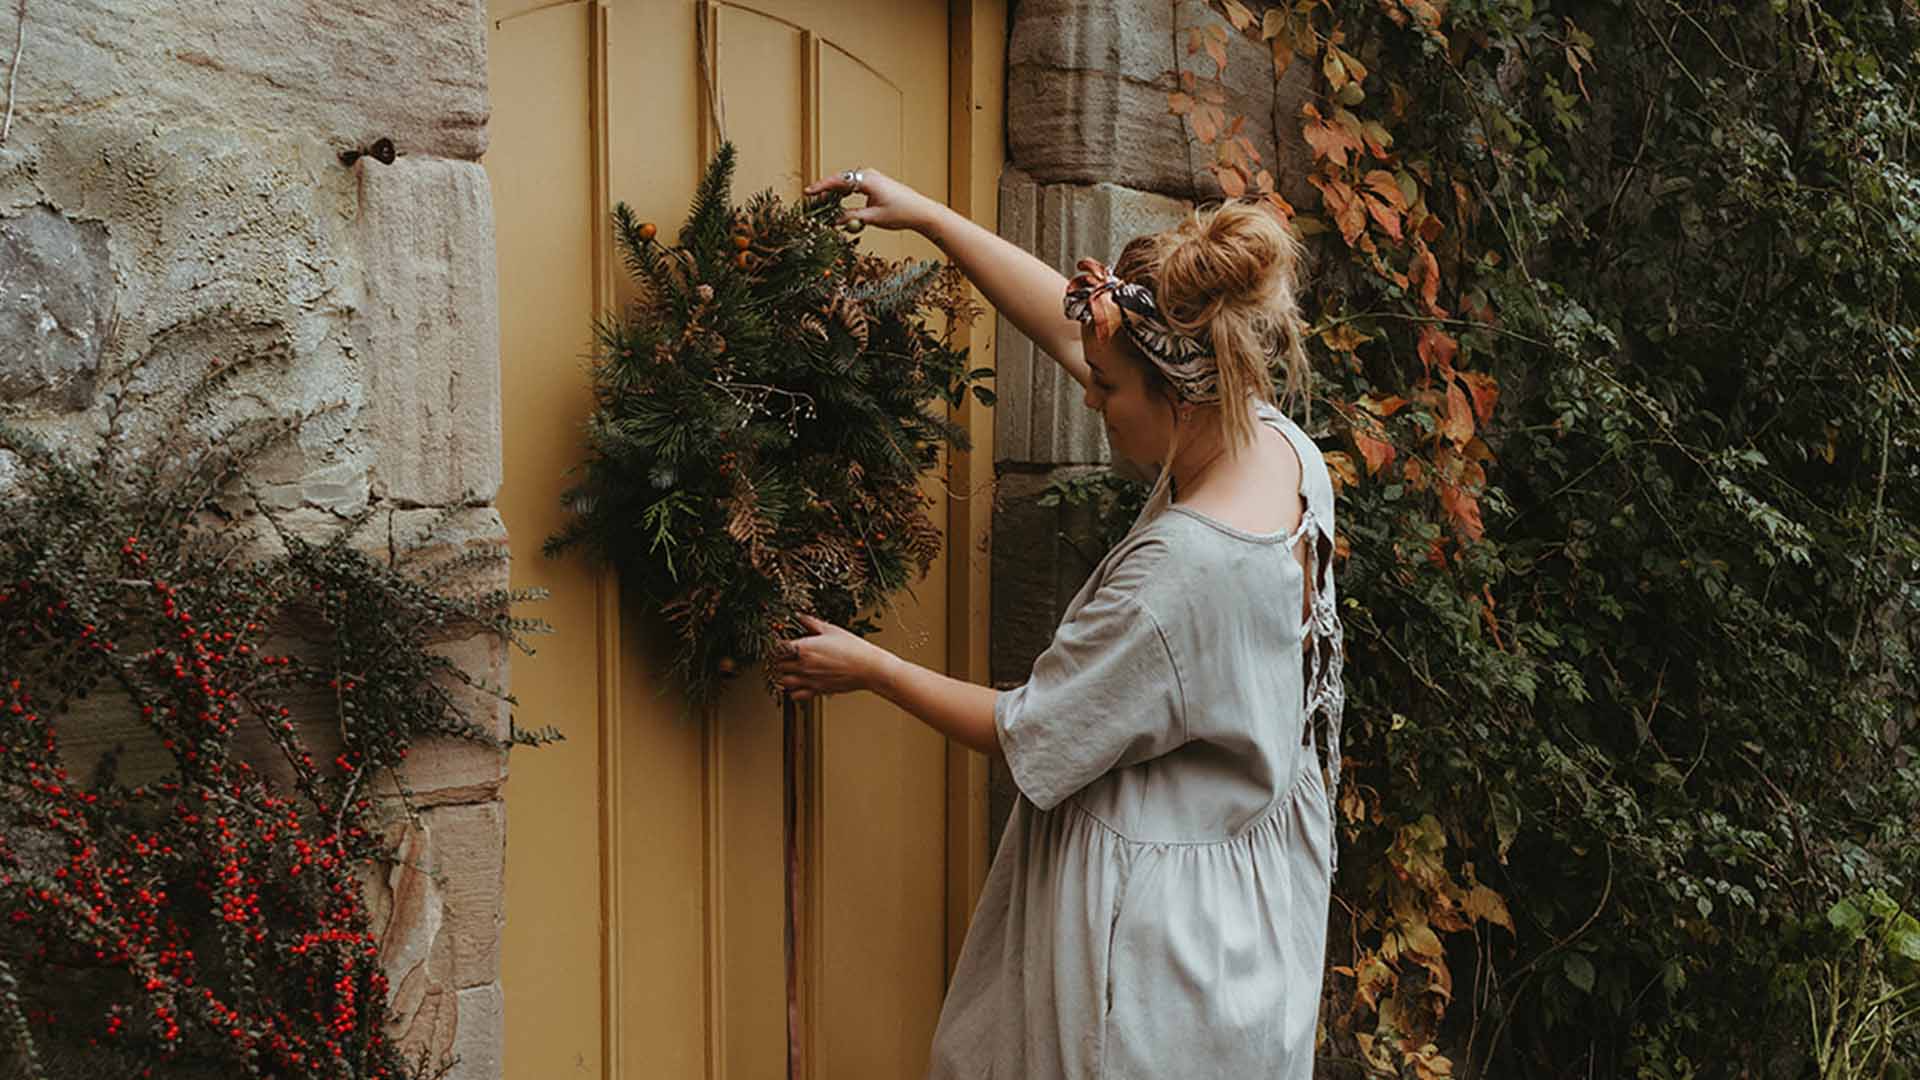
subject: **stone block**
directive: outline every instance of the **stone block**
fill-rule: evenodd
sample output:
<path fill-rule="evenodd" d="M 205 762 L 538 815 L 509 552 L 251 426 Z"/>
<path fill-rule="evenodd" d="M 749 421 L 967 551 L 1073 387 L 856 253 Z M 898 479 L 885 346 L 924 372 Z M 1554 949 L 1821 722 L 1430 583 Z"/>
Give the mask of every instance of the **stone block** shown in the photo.
<path fill-rule="evenodd" d="M 455 737 L 421 739 L 412 746 L 400 777 L 414 803 L 425 807 L 497 798 L 507 775 L 508 755 L 503 747 Z M 505 687 L 507 674 L 507 645 L 491 635 L 478 635 L 430 647 L 453 660 L 456 665 L 484 683 Z M 495 740 L 507 737 L 511 713 L 509 704 L 482 688 L 467 685 L 450 676 L 441 676 L 441 684 L 466 718 Z M 378 794 L 399 794 L 394 778 L 381 776 L 373 787 Z"/>
<path fill-rule="evenodd" d="M 431 509 L 401 509 L 393 512 L 389 537 L 391 555 L 399 565 L 425 569 L 469 552 L 503 547 L 507 542 L 507 532 L 499 512 L 491 506 L 461 508 L 450 511 Z M 503 562 L 485 567 L 448 584 L 449 589 L 500 589 L 508 586 L 508 565 Z"/>
<path fill-rule="evenodd" d="M 1129 239 L 1177 225 L 1191 208 L 1185 201 L 1108 184 L 1041 184 L 1020 170 L 1008 169 L 1000 180 L 999 233 L 1070 277 L 1079 258 L 1094 257 L 1111 264 Z M 1006 319 L 999 319 L 995 458 L 1000 462 L 1055 465 L 1105 462 L 1110 456 L 1099 415 L 1085 407 L 1081 388 Z"/>
<path fill-rule="evenodd" d="M 499 337 L 491 204 L 487 178 L 479 165 L 441 160 L 400 160 L 390 167 L 362 166 L 358 233 L 367 284 L 365 303 L 355 315 L 356 338 L 365 369 L 374 496 L 401 506 L 433 506 L 492 500 L 501 480 Z"/>
<path fill-rule="evenodd" d="M 447 1045 L 451 993 L 498 981 L 500 936 L 504 925 L 504 864 L 505 818 L 503 805 L 499 801 L 429 808 L 408 819 L 394 801 L 384 803 L 392 818 L 384 833 L 395 846 L 393 862 L 365 873 L 362 883 L 371 923 L 380 942 L 380 962 L 390 981 L 389 1007 L 402 1030 L 417 1028 L 415 1035 L 438 1049 Z"/>
<path fill-rule="evenodd" d="M 357 3 L 352 0 L 269 0 L 241 5 L 214 0 L 174 0 L 162 4 L 119 0 L 65 0 L 26 6 L 25 48 L 15 91 L 18 119 L 41 124 L 71 119 L 155 128 L 196 127 L 292 134 L 344 149 L 390 137 L 402 153 L 478 159 L 486 147 L 487 94 L 486 5 L 480 0 L 423 0 L 402 4 Z M 15 37 L 16 6 L 8 3 L 0 13 L 0 39 L 11 45 Z"/>
<path fill-rule="evenodd" d="M 1214 63 L 1203 53 L 1188 53 L 1188 30 L 1223 22 L 1203 0 L 1118 0 L 1031 0 L 1016 7 L 1009 45 L 1007 126 L 1012 162 L 1041 182 L 1111 183 L 1182 197 L 1219 197 L 1219 187 L 1205 171 L 1211 150 L 1193 139 L 1188 124 L 1168 110 L 1168 94 L 1179 85 L 1179 73 L 1187 70 L 1204 79 L 1214 75 Z M 1275 161 L 1275 82 L 1269 50 L 1240 34 L 1230 33 L 1224 82 L 1227 114 L 1246 117 L 1244 131 L 1266 163 Z"/>
<path fill-rule="evenodd" d="M 66 410 L 83 409 L 90 403 L 111 316 L 113 296 L 106 227 L 98 222 L 77 222 L 46 205 L 36 205 L 16 217 L 0 218 L 0 401 L 35 400 Z"/>
<path fill-rule="evenodd" d="M 504 1040 L 504 998 L 499 984 L 461 989 L 457 995 L 458 1029 L 453 1048 L 458 1064 L 448 1075 L 448 1080 L 496 1080 L 501 1074 Z"/>

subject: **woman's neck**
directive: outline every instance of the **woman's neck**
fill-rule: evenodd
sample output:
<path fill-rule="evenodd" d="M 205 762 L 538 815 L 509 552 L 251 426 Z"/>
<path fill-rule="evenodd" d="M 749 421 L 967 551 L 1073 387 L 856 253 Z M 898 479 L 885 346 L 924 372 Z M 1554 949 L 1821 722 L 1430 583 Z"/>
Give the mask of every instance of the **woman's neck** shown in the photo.
<path fill-rule="evenodd" d="M 1177 498 L 1182 492 L 1190 497 L 1195 486 L 1212 465 L 1228 454 L 1228 448 L 1217 408 L 1197 411 L 1192 418 L 1183 424 L 1168 472 L 1173 496 Z"/>

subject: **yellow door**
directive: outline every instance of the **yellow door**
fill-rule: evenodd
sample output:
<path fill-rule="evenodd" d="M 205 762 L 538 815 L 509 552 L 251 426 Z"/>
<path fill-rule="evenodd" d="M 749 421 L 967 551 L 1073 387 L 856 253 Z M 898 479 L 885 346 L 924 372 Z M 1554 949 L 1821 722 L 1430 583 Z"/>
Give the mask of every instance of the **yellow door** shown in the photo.
<path fill-rule="evenodd" d="M 896 175 L 936 198 L 969 195 L 999 168 L 996 136 L 972 169 L 974 115 L 975 6 L 936 0 L 760 0 L 741 2 L 493 0 L 489 61 L 493 110 L 486 164 L 493 182 L 501 289 L 506 477 L 499 502 L 517 553 L 514 581 L 552 591 L 542 611 L 559 633 L 512 670 L 522 724 L 557 724 L 570 741 L 516 757 L 508 790 L 508 923 L 503 954 L 507 1076 L 774 1078 L 783 1075 L 785 1031 L 780 713 L 750 674 L 710 718 L 689 718 L 668 683 L 644 613 L 619 610 L 611 583 L 576 560 L 547 561 L 537 547 L 561 522 L 557 498 L 589 405 L 583 360 L 591 315 L 623 297 L 605 239 L 606 210 L 619 199 L 666 231 L 677 228 L 705 159 L 721 132 L 740 149 L 737 199 L 766 186 L 789 198 L 818 173 L 863 165 Z M 980 762 L 869 695 L 829 700 L 809 718 L 804 791 L 803 1020 L 811 1076 L 912 1078 L 922 1071 L 950 960 L 981 875 Z M 978 677 L 984 610 L 983 508 L 948 499 L 947 477 L 929 476 L 927 489 L 960 538 L 912 595 L 881 616 L 883 644 L 930 667 Z M 889 257 L 937 255 L 917 237 L 869 231 L 862 243 Z M 1000 10 L 976 24 L 989 50 L 1000 40 Z M 983 445 L 954 466 L 974 478 L 990 459 Z M 976 65 L 997 83 L 998 53 Z"/>

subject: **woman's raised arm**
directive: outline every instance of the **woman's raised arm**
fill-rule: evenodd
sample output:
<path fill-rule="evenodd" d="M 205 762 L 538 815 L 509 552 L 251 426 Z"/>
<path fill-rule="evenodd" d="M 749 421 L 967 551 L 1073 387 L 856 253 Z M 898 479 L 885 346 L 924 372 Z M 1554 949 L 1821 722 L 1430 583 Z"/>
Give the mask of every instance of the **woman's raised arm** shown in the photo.
<path fill-rule="evenodd" d="M 862 169 L 858 186 L 844 174 L 820 179 L 806 189 L 808 195 L 829 191 L 855 191 L 868 197 L 866 206 L 846 211 L 847 219 L 886 229 L 914 229 L 939 246 L 985 296 L 989 303 L 1085 388 L 1091 375 L 1082 351 L 1079 323 L 1065 316 L 1062 307 L 1067 281 L 1061 274 L 1022 249 L 902 183 L 870 169 Z"/>

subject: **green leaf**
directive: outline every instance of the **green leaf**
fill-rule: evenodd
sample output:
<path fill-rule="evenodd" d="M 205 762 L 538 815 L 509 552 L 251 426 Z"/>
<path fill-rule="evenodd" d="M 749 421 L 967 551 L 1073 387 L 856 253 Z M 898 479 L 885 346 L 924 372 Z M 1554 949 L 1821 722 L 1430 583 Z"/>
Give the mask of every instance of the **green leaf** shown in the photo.
<path fill-rule="evenodd" d="M 1842 933 L 1849 942 L 1857 940 L 1863 935 L 1866 922 L 1865 916 L 1851 899 L 1843 899 L 1831 907 L 1827 914 L 1827 921 L 1834 928 Z"/>
<path fill-rule="evenodd" d="M 1568 953 L 1563 961 L 1563 972 L 1570 982 L 1582 991 L 1590 994 L 1594 990 L 1595 980 L 1595 970 L 1590 960 L 1582 953 Z"/>

